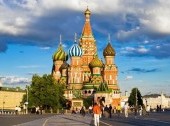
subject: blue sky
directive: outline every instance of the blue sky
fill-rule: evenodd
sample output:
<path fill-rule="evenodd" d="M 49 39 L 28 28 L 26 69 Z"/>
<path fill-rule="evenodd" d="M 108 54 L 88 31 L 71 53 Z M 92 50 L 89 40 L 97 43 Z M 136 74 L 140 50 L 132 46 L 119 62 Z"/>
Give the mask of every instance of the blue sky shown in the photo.
<path fill-rule="evenodd" d="M 91 24 L 94 36 L 96 40 L 98 51 L 100 58 L 104 59 L 102 56 L 102 51 L 106 46 L 108 41 L 106 35 L 111 34 L 111 43 L 116 52 L 115 62 L 119 69 L 118 79 L 119 85 L 123 94 L 126 90 L 130 92 L 133 87 L 138 87 L 142 94 L 155 93 L 160 93 L 162 92 L 170 95 L 170 50 L 169 52 L 170 44 L 170 2 L 166 0 L 154 0 L 150 1 L 146 0 L 109 0 L 105 1 L 101 0 L 69 0 L 69 2 L 65 0 L 4 0 L 0 0 L 0 77 L 0 85 L 15 87 L 17 86 L 24 87 L 30 83 L 33 74 L 37 74 L 42 75 L 51 73 L 52 63 L 52 56 L 58 47 L 60 33 L 62 36 L 62 42 L 65 49 L 67 51 L 74 41 L 74 35 L 75 31 L 80 37 L 84 22 L 84 12 L 87 6 L 87 4 L 92 13 L 91 20 Z"/>

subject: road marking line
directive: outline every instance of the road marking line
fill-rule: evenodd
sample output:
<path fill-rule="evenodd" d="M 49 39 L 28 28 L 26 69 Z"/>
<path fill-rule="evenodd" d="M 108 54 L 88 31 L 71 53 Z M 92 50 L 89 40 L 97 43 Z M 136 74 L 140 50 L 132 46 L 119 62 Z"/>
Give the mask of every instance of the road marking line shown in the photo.
<path fill-rule="evenodd" d="M 45 126 L 47 122 L 50 118 L 46 119 L 42 126 Z"/>
<path fill-rule="evenodd" d="M 109 126 L 113 126 L 109 124 L 102 121 L 99 121 L 102 123 Z"/>

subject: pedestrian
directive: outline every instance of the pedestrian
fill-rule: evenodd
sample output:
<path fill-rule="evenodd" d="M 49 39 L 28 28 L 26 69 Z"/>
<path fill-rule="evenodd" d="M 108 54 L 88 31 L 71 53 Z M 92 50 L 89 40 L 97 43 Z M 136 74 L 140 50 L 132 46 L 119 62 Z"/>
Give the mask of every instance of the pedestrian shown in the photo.
<path fill-rule="evenodd" d="M 101 111 L 100 106 L 96 103 L 95 102 L 93 107 L 94 119 L 94 126 L 99 126 L 99 121 L 100 123 L 99 117 L 101 113 Z"/>
<path fill-rule="evenodd" d="M 146 113 L 149 117 L 150 110 L 150 107 L 151 106 L 147 105 L 146 109 Z"/>
<path fill-rule="evenodd" d="M 129 107 L 127 102 L 124 107 L 124 111 L 126 119 L 128 117 L 128 113 Z"/>
<path fill-rule="evenodd" d="M 120 117 L 121 107 L 119 103 L 116 109 L 118 117 Z"/>
<path fill-rule="evenodd" d="M 83 106 L 82 107 L 80 111 L 80 114 L 83 116 L 85 116 L 85 110 Z"/>
<path fill-rule="evenodd" d="M 134 110 L 135 120 L 137 117 L 137 113 L 138 109 L 136 105 L 134 108 Z"/>
<path fill-rule="evenodd" d="M 15 114 L 18 115 L 18 106 L 16 106 L 15 109 Z"/>
<path fill-rule="evenodd" d="M 143 110 L 141 104 L 139 107 L 139 115 L 142 116 L 142 112 Z"/>
<path fill-rule="evenodd" d="M 162 109 L 161 104 L 159 107 L 159 110 L 161 113 Z"/>
<path fill-rule="evenodd" d="M 109 109 L 107 105 L 104 107 L 104 114 L 105 118 L 108 118 L 109 116 Z"/>
<path fill-rule="evenodd" d="M 93 113 L 92 112 L 92 106 L 89 106 L 89 114 Z"/>
<path fill-rule="evenodd" d="M 157 112 L 159 112 L 159 106 L 157 104 Z"/>
<path fill-rule="evenodd" d="M 112 116 L 112 107 L 110 103 L 109 108 L 109 115 L 111 119 Z"/>

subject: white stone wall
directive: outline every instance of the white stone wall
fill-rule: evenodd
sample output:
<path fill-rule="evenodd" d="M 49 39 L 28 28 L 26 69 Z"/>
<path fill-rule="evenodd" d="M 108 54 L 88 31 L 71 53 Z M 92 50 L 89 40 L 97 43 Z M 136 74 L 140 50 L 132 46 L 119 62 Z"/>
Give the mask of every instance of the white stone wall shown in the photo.
<path fill-rule="evenodd" d="M 147 105 L 151 106 L 151 108 L 155 108 L 158 106 L 156 105 L 161 105 L 162 108 L 170 108 L 170 98 L 165 97 L 162 93 L 161 96 L 155 97 L 156 98 L 149 97 L 147 98 L 143 98 L 143 102 L 145 106 L 147 101 Z"/>

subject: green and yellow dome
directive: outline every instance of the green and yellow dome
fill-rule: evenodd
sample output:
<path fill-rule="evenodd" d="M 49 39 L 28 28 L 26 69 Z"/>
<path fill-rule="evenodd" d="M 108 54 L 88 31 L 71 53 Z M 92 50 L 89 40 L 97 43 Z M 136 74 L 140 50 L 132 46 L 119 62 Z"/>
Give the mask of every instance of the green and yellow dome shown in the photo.
<path fill-rule="evenodd" d="M 105 48 L 103 52 L 103 56 L 115 56 L 115 51 L 112 47 L 110 43 L 109 42 L 106 48 Z"/>
<path fill-rule="evenodd" d="M 66 53 L 63 49 L 61 45 L 60 45 L 58 49 L 54 54 L 53 57 L 53 61 L 62 60 L 63 61 L 67 60 L 67 54 Z"/>
<path fill-rule="evenodd" d="M 103 64 L 101 60 L 96 56 L 90 63 L 89 65 L 91 68 L 98 67 L 102 68 L 103 66 Z"/>

